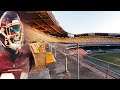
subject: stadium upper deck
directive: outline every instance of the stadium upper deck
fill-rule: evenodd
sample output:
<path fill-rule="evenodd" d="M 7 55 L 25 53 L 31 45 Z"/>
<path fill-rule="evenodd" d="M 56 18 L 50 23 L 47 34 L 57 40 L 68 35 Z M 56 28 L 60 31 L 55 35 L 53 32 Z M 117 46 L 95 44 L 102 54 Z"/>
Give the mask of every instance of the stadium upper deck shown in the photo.
<path fill-rule="evenodd" d="M 46 33 L 39 33 L 39 31 L 35 30 L 31 30 L 31 28 L 27 26 L 25 26 L 26 37 L 26 41 L 29 42 L 35 42 L 39 41 L 37 42 L 42 41 L 50 42 L 54 42 L 58 43 L 56 42 L 60 43 L 58 42 L 69 43 L 77 43 L 77 42 L 82 46 L 105 46 L 109 45 L 114 46 L 120 46 L 120 39 L 118 38 L 114 38 L 110 36 L 86 36 L 71 38 L 66 37 L 66 38 L 54 36 L 50 36 L 45 34 Z"/>

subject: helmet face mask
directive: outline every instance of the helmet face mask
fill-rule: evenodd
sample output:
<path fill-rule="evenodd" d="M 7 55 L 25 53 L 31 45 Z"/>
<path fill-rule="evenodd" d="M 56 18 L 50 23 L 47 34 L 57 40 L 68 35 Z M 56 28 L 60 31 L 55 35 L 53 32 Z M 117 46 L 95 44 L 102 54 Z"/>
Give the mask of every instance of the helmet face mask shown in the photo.
<path fill-rule="evenodd" d="M 10 30 L 16 33 L 19 33 L 21 29 L 20 25 L 12 25 L 14 26 L 10 26 Z"/>
<path fill-rule="evenodd" d="M 6 13 L 7 12 L 4 13 L 2 18 L 0 19 L 2 20 L 1 23 L 1 27 L 0 34 L 3 35 L 4 39 L 5 40 L 1 40 L 2 45 L 6 48 L 11 48 L 11 49 L 16 51 L 20 49 L 21 49 L 21 48 L 23 44 L 22 35 L 23 31 L 22 33 L 23 30 L 22 25 L 18 16 L 15 12 L 11 11 L 9 11 Z M 10 22 L 6 21 L 5 23 L 6 18 L 11 20 L 8 21 Z M 15 14 L 14 17 L 15 15 L 14 19 L 13 16 L 9 16 Z M 10 15 L 7 15 L 8 14 Z"/>

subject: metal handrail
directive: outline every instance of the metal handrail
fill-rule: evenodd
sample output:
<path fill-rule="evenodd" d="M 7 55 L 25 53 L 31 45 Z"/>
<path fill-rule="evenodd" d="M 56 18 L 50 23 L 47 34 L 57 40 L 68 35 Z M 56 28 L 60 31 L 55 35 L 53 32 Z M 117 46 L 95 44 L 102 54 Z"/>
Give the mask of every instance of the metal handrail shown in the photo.
<path fill-rule="evenodd" d="M 99 65 L 92 62 L 84 59 L 86 62 L 88 62 L 105 70 L 108 70 L 107 69 Z M 109 72 L 110 72 L 116 75 L 120 76 L 120 73 L 117 73 L 118 72 L 112 71 L 112 70 L 109 70 Z M 116 78 L 116 77 L 110 74 L 111 77 Z M 115 65 L 116 66 L 117 65 L 112 63 L 112 65 Z M 102 71 L 103 73 L 106 73 Z M 106 63 L 107 65 L 108 63 Z M 104 62 L 101 62 L 104 63 Z M 88 56 L 88 55 L 87 55 Z M 111 64 L 111 63 L 110 63 Z M 119 65 L 118 65 L 119 66 Z M 99 69 L 98 70 L 99 70 Z M 101 70 L 100 70 L 101 71 Z"/>

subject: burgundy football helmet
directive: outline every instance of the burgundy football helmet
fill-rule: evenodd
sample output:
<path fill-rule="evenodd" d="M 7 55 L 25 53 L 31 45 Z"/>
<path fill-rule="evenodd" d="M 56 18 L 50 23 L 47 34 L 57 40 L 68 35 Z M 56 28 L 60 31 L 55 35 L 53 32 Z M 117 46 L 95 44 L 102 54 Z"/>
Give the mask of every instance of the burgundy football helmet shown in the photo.
<path fill-rule="evenodd" d="M 17 13 L 13 11 L 8 11 L 4 12 L 1 18 L 0 28 L 1 26 L 0 33 L 0 42 L 4 48 L 11 48 L 13 50 L 17 50 L 21 49 L 21 48 L 23 44 L 23 26 Z"/>

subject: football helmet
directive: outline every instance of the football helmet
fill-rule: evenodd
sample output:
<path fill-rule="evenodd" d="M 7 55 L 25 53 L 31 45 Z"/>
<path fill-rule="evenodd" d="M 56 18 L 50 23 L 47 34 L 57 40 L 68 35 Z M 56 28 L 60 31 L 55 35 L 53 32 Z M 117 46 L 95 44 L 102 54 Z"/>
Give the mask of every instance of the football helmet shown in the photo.
<path fill-rule="evenodd" d="M 0 29 L 1 27 L 0 32 L 0 42 L 4 48 L 11 48 L 13 50 L 17 50 L 21 49 L 21 48 L 23 45 L 23 26 L 17 13 L 13 11 L 7 11 L 5 12 L 4 12 L 1 18 Z"/>

